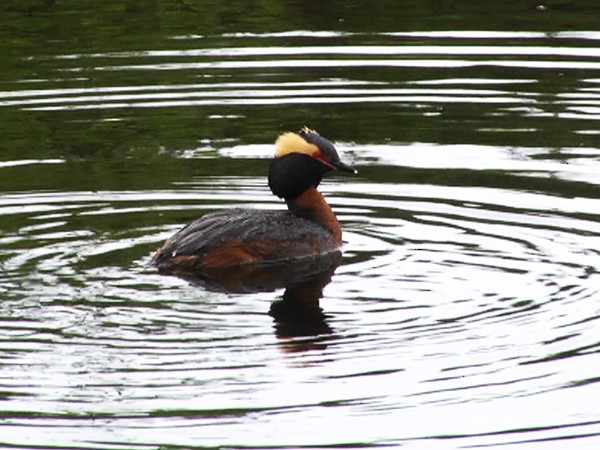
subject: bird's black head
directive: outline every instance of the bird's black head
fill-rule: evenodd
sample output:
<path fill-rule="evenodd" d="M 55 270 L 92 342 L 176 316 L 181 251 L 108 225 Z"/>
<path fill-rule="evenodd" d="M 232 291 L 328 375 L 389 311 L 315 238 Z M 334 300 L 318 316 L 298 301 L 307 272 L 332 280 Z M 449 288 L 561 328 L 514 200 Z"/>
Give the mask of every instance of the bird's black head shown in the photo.
<path fill-rule="evenodd" d="M 269 174 L 269 186 L 272 192 L 279 197 L 287 200 L 296 198 L 310 187 L 317 187 L 325 174 L 333 170 L 339 170 L 352 173 L 356 173 L 355 169 L 341 161 L 335 148 L 331 142 L 314 131 L 305 127 L 297 133 L 287 132 L 280 135 L 276 142 L 275 158 L 272 162 Z"/>

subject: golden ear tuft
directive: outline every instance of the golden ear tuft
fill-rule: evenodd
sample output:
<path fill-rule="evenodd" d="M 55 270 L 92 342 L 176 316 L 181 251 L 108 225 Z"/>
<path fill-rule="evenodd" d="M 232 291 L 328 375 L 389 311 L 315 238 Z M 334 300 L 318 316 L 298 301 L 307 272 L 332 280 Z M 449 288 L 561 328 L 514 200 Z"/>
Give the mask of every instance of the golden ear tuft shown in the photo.
<path fill-rule="evenodd" d="M 315 130 L 310 128 L 305 125 L 302 129 L 301 131 L 308 134 L 312 134 L 319 135 L 319 133 Z"/>
<path fill-rule="evenodd" d="M 281 157 L 290 153 L 300 153 L 309 155 L 313 155 L 315 152 L 319 152 L 319 148 L 315 145 L 308 142 L 306 140 L 296 133 L 290 132 L 285 132 L 278 137 L 275 143 L 276 148 L 275 157 Z M 308 128 L 303 129 L 303 131 L 308 132 Z M 311 129 L 310 132 L 314 132 Z"/>

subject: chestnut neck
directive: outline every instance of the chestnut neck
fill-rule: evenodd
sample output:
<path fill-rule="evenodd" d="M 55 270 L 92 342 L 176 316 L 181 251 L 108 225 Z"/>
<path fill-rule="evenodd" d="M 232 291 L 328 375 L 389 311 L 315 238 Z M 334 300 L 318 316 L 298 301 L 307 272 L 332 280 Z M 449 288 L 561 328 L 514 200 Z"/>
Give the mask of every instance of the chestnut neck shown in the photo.
<path fill-rule="evenodd" d="M 341 227 L 333 211 L 322 195 L 315 187 L 311 186 L 296 198 L 292 199 L 286 199 L 287 206 L 290 211 L 297 216 L 302 217 L 317 223 L 326 229 L 331 232 L 336 245 L 340 245 L 342 241 L 342 232 Z"/>

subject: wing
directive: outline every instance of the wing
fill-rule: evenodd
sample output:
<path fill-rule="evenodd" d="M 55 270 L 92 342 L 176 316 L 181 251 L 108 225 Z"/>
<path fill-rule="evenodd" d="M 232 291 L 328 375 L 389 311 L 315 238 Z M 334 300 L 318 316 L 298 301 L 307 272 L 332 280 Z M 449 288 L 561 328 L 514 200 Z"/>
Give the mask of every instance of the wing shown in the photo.
<path fill-rule="evenodd" d="M 264 211 L 240 209 L 232 209 L 206 215 L 186 226 L 169 239 L 157 253 L 153 261 L 158 266 L 164 268 L 183 265 L 190 266 L 209 265 L 214 267 L 302 258 L 332 250 L 331 234 L 321 226 L 309 220 L 294 215 L 287 211 Z"/>

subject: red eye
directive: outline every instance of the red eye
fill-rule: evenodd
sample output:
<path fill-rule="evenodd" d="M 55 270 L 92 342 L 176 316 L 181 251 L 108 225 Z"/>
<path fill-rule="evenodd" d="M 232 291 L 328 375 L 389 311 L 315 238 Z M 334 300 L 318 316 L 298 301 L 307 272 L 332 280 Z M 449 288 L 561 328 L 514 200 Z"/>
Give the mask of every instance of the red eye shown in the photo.
<path fill-rule="evenodd" d="M 312 155 L 312 157 L 322 162 L 326 162 L 323 155 L 320 151 L 315 151 Z"/>
<path fill-rule="evenodd" d="M 315 151 L 311 156 L 323 164 L 331 168 L 335 168 L 334 167 L 330 162 L 326 160 L 323 154 L 319 151 Z"/>

